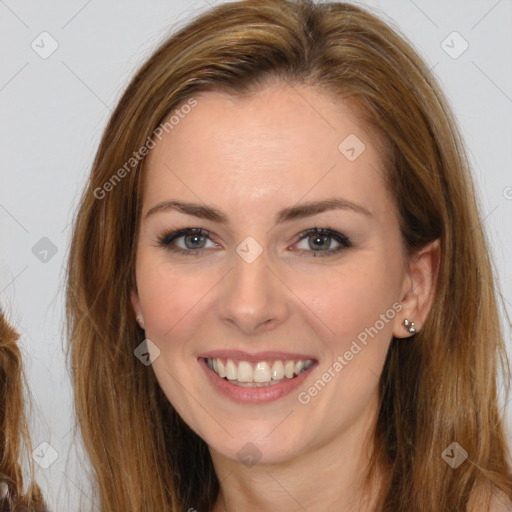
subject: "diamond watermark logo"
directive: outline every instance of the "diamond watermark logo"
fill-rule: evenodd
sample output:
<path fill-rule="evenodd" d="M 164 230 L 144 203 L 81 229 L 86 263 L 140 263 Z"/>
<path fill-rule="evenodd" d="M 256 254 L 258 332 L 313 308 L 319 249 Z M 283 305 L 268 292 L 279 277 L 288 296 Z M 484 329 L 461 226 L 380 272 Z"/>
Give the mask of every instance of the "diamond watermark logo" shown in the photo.
<path fill-rule="evenodd" d="M 455 469 L 461 465 L 468 457 L 468 453 L 456 442 L 453 442 L 443 451 L 442 456 L 446 463 Z"/>
<path fill-rule="evenodd" d="M 146 366 L 151 365 L 160 355 L 160 350 L 157 345 L 150 340 L 146 338 L 142 343 L 138 345 L 134 351 L 134 355 Z"/>
<path fill-rule="evenodd" d="M 453 59 L 457 59 L 468 49 L 469 45 L 468 43 L 460 33 L 456 31 L 452 31 L 441 43 L 441 48 Z"/>
<path fill-rule="evenodd" d="M 47 32 L 43 31 L 33 40 L 31 44 L 31 48 L 43 59 L 47 59 L 58 49 L 59 45 L 57 41 Z"/>
<path fill-rule="evenodd" d="M 32 252 L 42 263 L 46 263 L 50 261 L 54 257 L 58 250 L 56 245 L 47 237 L 42 237 L 32 248 Z"/>
<path fill-rule="evenodd" d="M 50 467 L 58 458 L 59 456 L 58 452 L 47 442 L 42 442 L 33 450 L 32 455 L 34 462 L 38 464 L 41 468 L 46 469 Z"/>
<path fill-rule="evenodd" d="M 254 466 L 262 457 L 262 453 L 256 445 L 248 441 L 237 453 L 236 455 L 239 460 L 247 466 L 250 467 Z"/>
<path fill-rule="evenodd" d="M 354 134 L 350 134 L 339 144 L 338 149 L 349 161 L 354 161 L 365 151 L 366 147 L 364 143 Z"/>
<path fill-rule="evenodd" d="M 246 238 L 237 246 L 236 251 L 239 255 L 239 256 L 243 258 L 246 263 L 251 263 L 255 261 L 259 257 L 263 251 L 263 249 L 259 243 L 252 237 L 250 236 Z"/>

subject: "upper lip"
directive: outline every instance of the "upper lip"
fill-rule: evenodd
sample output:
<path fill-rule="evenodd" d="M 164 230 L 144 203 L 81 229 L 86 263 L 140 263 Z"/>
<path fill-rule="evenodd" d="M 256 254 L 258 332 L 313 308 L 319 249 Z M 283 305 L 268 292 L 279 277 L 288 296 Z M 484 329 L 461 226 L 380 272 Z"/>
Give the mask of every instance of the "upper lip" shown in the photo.
<path fill-rule="evenodd" d="M 274 360 L 278 359 L 283 360 L 317 360 L 314 356 L 303 354 L 278 351 L 263 351 L 255 353 L 250 353 L 239 350 L 215 350 L 200 354 L 198 358 L 208 358 L 212 359 L 219 358 L 224 358 L 240 360 L 251 362 L 256 362 Z"/>

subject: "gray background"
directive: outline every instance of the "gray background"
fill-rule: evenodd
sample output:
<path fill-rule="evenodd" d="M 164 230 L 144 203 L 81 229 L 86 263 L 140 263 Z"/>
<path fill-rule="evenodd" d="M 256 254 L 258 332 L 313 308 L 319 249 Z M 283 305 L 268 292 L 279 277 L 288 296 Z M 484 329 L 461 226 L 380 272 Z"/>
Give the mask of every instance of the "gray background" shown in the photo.
<path fill-rule="evenodd" d="M 193 16 L 220 2 L 175 0 L 142 2 L 105 0 L 45 1 L 0 0 L 0 44 L 3 52 L 0 73 L 0 102 L 2 154 L 0 200 L 0 303 L 20 332 L 32 402 L 31 424 L 34 447 L 46 442 L 37 451 L 42 466 L 36 463 L 36 476 L 52 510 L 76 510 L 80 500 L 85 508 L 95 508 L 90 496 L 86 466 L 79 461 L 80 444 L 74 441 L 71 391 L 64 353 L 63 308 L 63 267 L 69 244 L 71 218 L 108 117 L 135 70 L 167 34 L 186 23 Z M 512 0 L 433 1 L 419 0 L 360 1 L 400 28 L 435 71 L 459 121 L 469 151 L 491 248 L 506 306 L 512 315 L 512 272 L 510 264 L 512 249 L 512 64 Z M 48 58 L 42 58 L 31 45 L 41 52 L 50 50 L 53 39 L 59 46 Z M 456 30 L 470 47 L 454 59 L 465 43 L 459 36 L 448 36 Z M 510 330 L 506 330 L 508 348 L 512 346 Z M 46 31 L 51 36 L 39 36 Z"/>

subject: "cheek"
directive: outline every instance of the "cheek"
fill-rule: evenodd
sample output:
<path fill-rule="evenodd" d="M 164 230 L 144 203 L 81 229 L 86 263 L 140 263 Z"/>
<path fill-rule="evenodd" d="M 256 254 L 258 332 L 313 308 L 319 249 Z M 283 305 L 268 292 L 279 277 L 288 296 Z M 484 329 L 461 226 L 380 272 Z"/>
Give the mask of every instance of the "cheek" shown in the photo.
<path fill-rule="evenodd" d="M 208 292 L 215 283 L 211 275 L 205 272 L 195 272 L 190 269 L 171 264 L 149 251 L 137 258 L 137 281 L 138 293 L 146 327 L 145 334 L 159 348 L 159 355 L 151 365 L 162 390 L 179 414 L 196 424 L 197 420 L 192 419 L 195 409 L 191 396 L 201 396 L 200 389 L 196 388 L 197 384 L 192 377 L 197 370 L 197 364 L 193 353 L 194 344 L 188 342 L 198 336 L 198 331 L 204 318 L 204 308 L 208 307 Z M 183 393 L 184 385 L 189 393 Z"/>
<path fill-rule="evenodd" d="M 216 280 L 212 273 L 206 272 L 194 271 L 190 265 L 184 266 L 175 265 L 156 255 L 142 252 L 137 263 L 137 279 L 138 293 L 146 327 L 146 333 L 149 338 L 162 343 L 164 349 L 169 349 L 169 344 L 163 344 L 166 339 L 174 339 L 178 345 L 180 340 L 192 336 L 201 320 L 199 314 L 203 309 L 208 300 L 208 293 L 214 285 Z"/>
<path fill-rule="evenodd" d="M 305 298 L 309 307 L 315 315 L 319 319 L 328 327 L 332 335 L 328 337 L 333 350 L 348 343 L 366 329 L 375 324 L 391 307 L 395 299 L 394 290 L 391 281 L 393 277 L 390 268 L 385 268 L 377 261 L 372 261 L 369 257 L 364 265 L 358 264 L 352 268 L 348 265 L 340 271 L 331 270 L 322 276 L 318 276 L 314 279 L 303 277 L 297 281 L 295 287 L 299 290 L 298 295 Z M 391 322 L 385 322 L 383 329 L 379 321 L 378 326 L 386 333 L 391 332 L 392 328 Z"/>
<path fill-rule="evenodd" d="M 370 400 L 374 399 L 379 379 L 392 336 L 393 324 L 396 311 L 393 306 L 396 299 L 391 281 L 394 277 L 380 261 L 368 259 L 365 264 L 358 263 L 357 268 L 346 268 L 342 271 L 330 273 L 325 287 L 326 279 L 302 279 L 302 286 L 297 295 L 306 297 L 307 305 L 313 312 L 317 324 L 326 324 L 330 331 L 320 339 L 327 356 L 320 367 L 315 380 L 299 390 L 299 403 L 308 405 L 315 410 L 322 411 L 328 406 L 331 414 L 326 424 L 336 423 L 335 418 L 341 418 L 348 423 L 355 421 L 364 411 Z"/>

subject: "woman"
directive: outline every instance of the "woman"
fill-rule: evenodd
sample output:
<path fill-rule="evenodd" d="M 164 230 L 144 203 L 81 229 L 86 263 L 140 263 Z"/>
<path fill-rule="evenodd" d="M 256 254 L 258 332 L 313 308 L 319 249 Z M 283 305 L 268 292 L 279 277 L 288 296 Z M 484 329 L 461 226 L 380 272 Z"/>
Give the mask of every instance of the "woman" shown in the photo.
<path fill-rule="evenodd" d="M 26 491 L 24 491 L 22 473 L 20 462 L 24 447 L 30 451 L 30 442 L 24 412 L 22 385 L 22 372 L 20 352 L 16 342 L 18 335 L 8 323 L 2 312 L 0 311 L 0 437 L 2 442 L 0 446 L 0 510 L 4 512 L 41 511 L 45 510 L 39 488 L 35 483 L 31 482 Z M 34 468 L 30 465 L 32 473 Z"/>
<path fill-rule="evenodd" d="M 447 104 L 427 66 L 404 39 L 374 16 L 350 4 L 251 0 L 217 6 L 169 38 L 139 70 L 117 106 L 104 133 L 76 219 L 68 269 L 67 310 L 77 415 L 96 479 L 102 511 L 227 511 L 238 510 L 505 511 L 512 501 L 512 470 L 496 393 L 497 366 L 508 369 L 486 240 L 461 139 Z"/>

